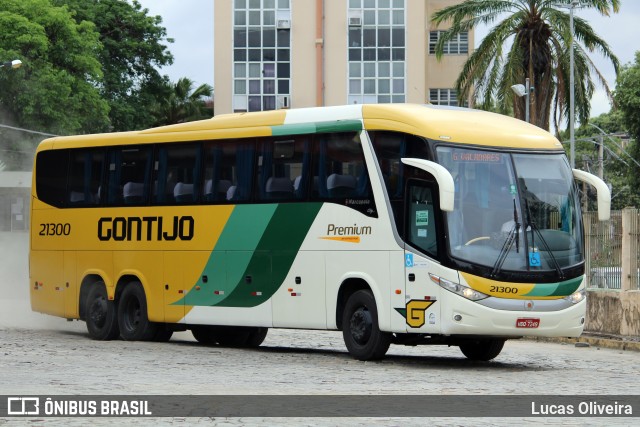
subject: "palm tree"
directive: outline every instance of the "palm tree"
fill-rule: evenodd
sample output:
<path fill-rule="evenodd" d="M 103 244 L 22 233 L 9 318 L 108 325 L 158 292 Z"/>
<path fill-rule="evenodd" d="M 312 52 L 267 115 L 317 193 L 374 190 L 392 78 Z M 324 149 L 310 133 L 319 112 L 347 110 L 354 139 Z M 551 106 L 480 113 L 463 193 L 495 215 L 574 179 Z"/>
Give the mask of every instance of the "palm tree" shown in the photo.
<path fill-rule="evenodd" d="M 524 119 L 525 98 L 516 98 L 509 87 L 523 82 L 528 77 L 534 89 L 531 99 L 531 123 L 548 130 L 552 111 L 556 129 L 561 118 L 568 119 L 570 68 L 570 49 L 572 37 L 568 8 L 572 0 L 466 0 L 460 3 L 443 9 L 435 13 L 431 21 L 437 25 L 450 22 L 451 27 L 442 34 L 436 47 L 437 59 L 441 58 L 445 44 L 459 33 L 468 31 L 479 24 L 491 24 L 500 18 L 505 18 L 492 28 L 476 50 L 468 58 L 456 83 L 459 100 L 469 99 L 480 108 L 485 108 L 494 103 L 503 114 L 511 107 L 518 118 Z M 585 20 L 575 16 L 574 21 L 575 106 L 577 119 L 584 124 L 588 121 L 590 113 L 590 101 L 595 89 L 592 73 L 611 99 L 611 91 L 603 76 L 586 53 L 597 51 L 610 60 L 618 74 L 619 62 L 605 41 L 599 37 Z M 603 17 L 619 10 L 621 0 L 580 0 L 582 8 L 595 8 Z"/>
<path fill-rule="evenodd" d="M 170 84 L 169 95 L 157 105 L 154 114 L 156 118 L 155 126 L 174 124 L 208 118 L 213 115 L 211 108 L 207 107 L 207 99 L 212 96 L 213 90 L 210 85 L 204 84 L 193 90 L 193 81 L 186 77 L 180 79 L 174 84 Z"/>

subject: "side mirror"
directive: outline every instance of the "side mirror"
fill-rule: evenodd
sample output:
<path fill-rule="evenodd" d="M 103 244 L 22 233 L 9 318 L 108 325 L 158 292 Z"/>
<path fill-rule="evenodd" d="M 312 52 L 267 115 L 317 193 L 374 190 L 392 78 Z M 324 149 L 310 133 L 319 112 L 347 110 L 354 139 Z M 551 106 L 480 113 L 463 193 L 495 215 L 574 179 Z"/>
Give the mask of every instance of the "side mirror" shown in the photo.
<path fill-rule="evenodd" d="M 610 190 L 606 183 L 598 177 L 594 175 L 584 171 L 576 169 L 573 169 L 573 175 L 576 180 L 584 182 L 594 187 L 597 192 L 597 199 L 598 219 L 601 221 L 607 221 L 610 217 L 611 195 Z"/>
<path fill-rule="evenodd" d="M 455 190 L 453 177 L 446 168 L 434 162 L 422 159 L 410 158 L 401 158 L 402 163 L 425 171 L 432 175 L 436 180 L 438 184 L 439 190 L 440 209 L 443 211 L 450 212 L 454 210 L 454 202 Z"/>

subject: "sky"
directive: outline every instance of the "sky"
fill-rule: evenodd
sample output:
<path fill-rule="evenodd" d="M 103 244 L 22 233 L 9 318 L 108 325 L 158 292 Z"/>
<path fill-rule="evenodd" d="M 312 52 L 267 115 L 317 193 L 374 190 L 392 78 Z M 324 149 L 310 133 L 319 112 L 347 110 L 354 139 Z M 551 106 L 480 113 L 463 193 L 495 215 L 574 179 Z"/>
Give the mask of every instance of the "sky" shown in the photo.
<path fill-rule="evenodd" d="M 149 15 L 160 15 L 169 37 L 176 40 L 168 46 L 174 57 L 174 64 L 161 70 L 163 74 L 167 74 L 173 82 L 182 77 L 189 77 L 198 85 L 206 83 L 212 86 L 214 73 L 213 34 L 214 19 L 213 4 L 215 0 L 139 0 L 142 6 L 149 9 Z M 620 12 L 609 17 L 603 17 L 593 11 L 576 9 L 575 15 L 587 20 L 602 39 L 606 40 L 622 65 L 633 62 L 636 51 L 640 50 L 640 0 L 621 0 Z M 598 53 L 589 54 L 596 65 L 603 74 L 611 89 L 615 89 L 615 71 L 607 60 Z M 592 100 L 592 117 L 610 111 L 610 104 L 603 90 L 599 86 Z M 480 43 L 481 39 L 487 32 L 487 28 L 478 27 L 476 31 L 476 46 Z"/>

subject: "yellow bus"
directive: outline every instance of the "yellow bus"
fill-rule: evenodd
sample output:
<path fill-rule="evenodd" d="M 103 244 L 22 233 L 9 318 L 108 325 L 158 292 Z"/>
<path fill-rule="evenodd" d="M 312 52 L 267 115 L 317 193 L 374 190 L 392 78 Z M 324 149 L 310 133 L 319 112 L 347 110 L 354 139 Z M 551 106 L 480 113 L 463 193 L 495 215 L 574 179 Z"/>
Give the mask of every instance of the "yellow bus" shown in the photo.
<path fill-rule="evenodd" d="M 174 331 L 191 330 L 198 342 L 228 346 L 259 346 L 270 328 L 341 330 L 349 353 L 359 360 L 382 359 L 390 345 L 442 344 L 457 346 L 470 359 L 490 360 L 499 354 L 506 339 L 528 336 L 580 336 L 585 320 L 585 301 L 583 233 L 576 178 L 597 187 L 599 212 L 604 220 L 609 214 L 610 197 L 607 186 L 593 175 L 571 169 L 559 141 L 545 131 L 515 119 L 476 110 L 425 105 L 394 104 L 327 107 L 225 115 L 208 120 L 132 132 L 50 138 L 37 148 L 32 187 L 30 265 L 30 291 L 32 310 L 66 318 L 84 320 L 93 340 L 169 340 Z"/>

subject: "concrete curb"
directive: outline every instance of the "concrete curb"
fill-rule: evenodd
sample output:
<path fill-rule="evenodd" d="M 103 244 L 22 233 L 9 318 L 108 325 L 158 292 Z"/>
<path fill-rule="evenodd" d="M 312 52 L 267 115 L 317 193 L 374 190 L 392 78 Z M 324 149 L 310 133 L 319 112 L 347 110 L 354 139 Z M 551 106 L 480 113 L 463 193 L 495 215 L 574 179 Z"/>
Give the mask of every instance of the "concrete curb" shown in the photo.
<path fill-rule="evenodd" d="M 585 334 L 578 338 L 569 338 L 559 337 L 555 338 L 539 337 L 527 337 L 531 340 L 545 342 L 553 342 L 571 344 L 575 345 L 577 347 L 591 347 L 640 352 L 640 341 L 633 341 L 620 338 L 615 338 L 589 335 Z"/>

